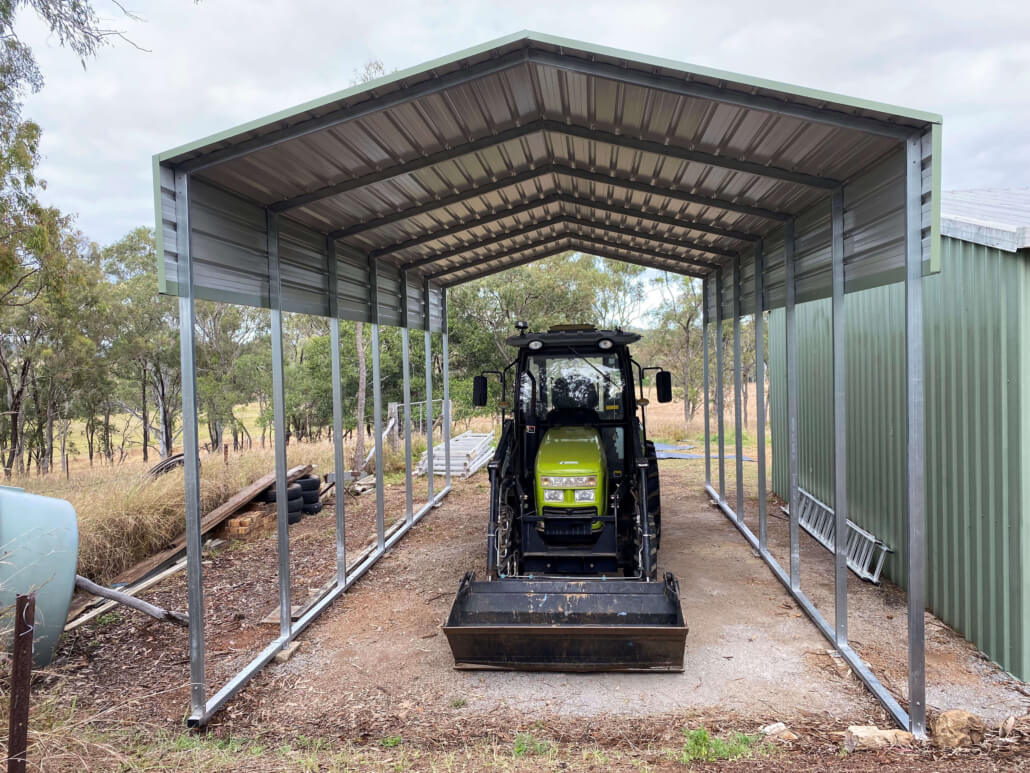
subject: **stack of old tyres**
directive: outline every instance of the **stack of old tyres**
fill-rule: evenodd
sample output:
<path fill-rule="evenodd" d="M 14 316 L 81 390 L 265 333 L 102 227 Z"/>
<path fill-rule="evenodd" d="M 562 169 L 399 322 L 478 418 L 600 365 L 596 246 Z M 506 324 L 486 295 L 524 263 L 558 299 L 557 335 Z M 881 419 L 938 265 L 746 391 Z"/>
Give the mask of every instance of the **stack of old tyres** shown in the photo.
<path fill-rule="evenodd" d="M 323 507 L 320 498 L 321 479 L 316 475 L 309 474 L 298 479 L 296 483 L 301 486 L 303 498 L 302 512 L 305 514 L 316 514 L 321 511 Z"/>
<path fill-rule="evenodd" d="M 302 509 L 304 505 L 304 492 L 299 482 L 295 482 L 287 487 L 287 501 L 288 523 L 292 525 L 300 521 L 303 516 Z M 256 498 L 256 501 L 272 503 L 276 502 L 276 495 L 275 486 L 272 485 L 261 492 Z"/>

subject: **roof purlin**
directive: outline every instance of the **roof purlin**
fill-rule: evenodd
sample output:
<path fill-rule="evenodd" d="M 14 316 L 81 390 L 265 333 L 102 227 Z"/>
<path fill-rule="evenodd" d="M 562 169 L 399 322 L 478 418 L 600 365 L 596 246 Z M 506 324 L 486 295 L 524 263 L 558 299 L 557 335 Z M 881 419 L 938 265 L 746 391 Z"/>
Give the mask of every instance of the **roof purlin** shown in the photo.
<path fill-rule="evenodd" d="M 355 178 L 347 179 L 268 204 L 269 210 L 283 212 L 308 205 L 318 201 L 409 174 L 498 145 L 536 133 L 559 134 L 690 162 L 816 188 L 832 189 L 841 185 L 839 180 L 734 157 L 606 132 L 599 129 L 582 127 L 550 119 L 539 119 L 423 156 Z"/>
<path fill-rule="evenodd" d="M 435 282 L 441 277 L 452 274 L 471 271 L 471 275 L 452 282 L 441 282 L 442 286 L 449 287 L 482 278 L 505 270 L 536 261 L 557 253 L 558 249 L 544 255 L 536 254 L 515 260 L 508 260 L 515 255 L 535 250 L 547 245 L 562 242 L 568 242 L 568 246 L 581 252 L 610 260 L 622 261 L 648 268 L 656 268 L 654 263 L 617 254 L 611 250 L 622 250 L 636 254 L 641 254 L 640 250 L 632 246 L 614 242 L 605 242 L 579 234 L 565 233 L 541 241 L 512 253 L 488 257 L 476 264 L 457 267 L 431 276 Z M 684 259 L 673 256 L 658 256 L 652 253 L 649 258 L 667 261 L 671 265 L 660 268 L 698 278 L 705 276 L 703 272 L 689 269 L 693 265 Z M 484 271 L 474 271 L 485 264 L 491 264 L 490 268 Z M 496 265 L 492 264 L 503 260 L 509 261 Z M 603 246 L 599 249 L 597 244 L 606 245 L 608 249 Z"/>
<path fill-rule="evenodd" d="M 488 239 L 465 245 L 415 261 L 402 264 L 399 269 L 406 271 L 423 268 L 439 262 L 456 258 L 479 249 L 495 245 L 546 228 L 558 225 L 574 225 L 621 234 L 648 241 L 723 257 L 735 257 L 736 252 L 710 246 L 686 240 L 671 240 L 663 237 L 643 235 L 633 231 L 601 222 L 595 222 L 562 214 L 543 221 L 535 221 L 519 228 Z"/>
<path fill-rule="evenodd" d="M 432 232 L 408 241 L 373 250 L 370 254 L 377 257 L 393 254 L 451 236 L 556 203 L 569 204 L 598 210 L 627 217 L 636 218 L 686 230 L 691 230 L 743 241 L 756 241 L 760 239 L 759 235 L 716 227 L 697 221 L 670 217 L 657 213 L 623 207 L 592 199 L 583 198 L 564 193 L 555 193 L 506 210 L 502 210 L 486 217 L 468 220 L 442 230 Z M 422 260 L 405 263 L 409 268 L 418 267 Z M 426 262 L 433 262 L 429 257 Z"/>
<path fill-rule="evenodd" d="M 793 215 L 775 210 L 750 205 L 716 197 L 696 194 L 674 188 L 666 188 L 559 164 L 547 164 L 513 174 L 449 196 L 424 202 L 408 209 L 382 215 L 335 231 L 329 235 L 333 238 L 342 239 L 440 209 L 460 204 L 481 196 L 551 174 L 612 186 L 689 203 L 782 222 L 788 221 Z"/>

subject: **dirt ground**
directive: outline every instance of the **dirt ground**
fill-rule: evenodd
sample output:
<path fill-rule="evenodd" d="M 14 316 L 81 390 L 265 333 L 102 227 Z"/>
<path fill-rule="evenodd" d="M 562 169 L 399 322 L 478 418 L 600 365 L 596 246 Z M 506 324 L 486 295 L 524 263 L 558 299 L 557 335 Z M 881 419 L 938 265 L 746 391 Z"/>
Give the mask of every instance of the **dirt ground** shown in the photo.
<path fill-rule="evenodd" d="M 209 734 L 285 741 L 313 737 L 331 744 L 379 743 L 381 739 L 402 738 L 409 748 L 446 749 L 478 739 L 510 738 L 523 729 L 570 743 L 606 743 L 636 749 L 682 741 L 682 728 L 702 726 L 754 732 L 765 723 L 782 720 L 802 735 L 789 764 L 814 770 L 839 761 L 840 734 L 849 724 L 891 725 L 883 710 L 859 682 L 827 653 L 829 646 L 739 534 L 702 492 L 703 461 L 661 461 L 663 518 L 662 571 L 672 571 L 680 580 L 684 614 L 690 628 L 683 674 L 558 674 L 456 671 L 441 627 L 461 575 L 484 564 L 486 475 L 454 483 L 454 491 L 300 637 L 300 649 L 288 663 L 269 665 L 214 718 Z M 66 635 L 43 689 L 118 728 L 137 726 L 179 734 L 188 702 L 187 632 L 122 611 Z M 893 764 L 914 769 L 1007 768 L 1030 754 L 1030 690 L 986 661 L 958 635 L 928 614 L 928 696 L 931 712 L 951 708 L 971 709 L 994 727 L 1010 715 L 1020 718 L 1015 739 L 1003 743 L 992 730 L 992 742 L 961 758 L 928 751 L 855 756 L 847 768 L 866 769 Z M 209 695 L 274 637 L 278 628 L 259 623 L 277 604 L 274 533 L 238 539 L 204 559 Z M 903 702 L 906 686 L 904 594 L 896 588 L 873 586 L 856 580 L 848 586 L 852 636 L 856 650 Z M 291 527 L 293 594 L 299 600 L 328 579 L 335 556 L 332 509 Z M 832 562 L 828 552 L 806 537 L 803 558 L 805 588 L 832 620 Z M 375 495 L 371 493 L 347 500 L 348 550 L 353 557 L 372 532 Z M 186 606 L 185 577 L 179 574 L 144 597 L 179 610 Z M 770 541 L 774 554 L 785 546 L 786 524 L 770 518 Z M 391 486 L 386 493 L 386 513 L 401 512 L 404 489 Z"/>

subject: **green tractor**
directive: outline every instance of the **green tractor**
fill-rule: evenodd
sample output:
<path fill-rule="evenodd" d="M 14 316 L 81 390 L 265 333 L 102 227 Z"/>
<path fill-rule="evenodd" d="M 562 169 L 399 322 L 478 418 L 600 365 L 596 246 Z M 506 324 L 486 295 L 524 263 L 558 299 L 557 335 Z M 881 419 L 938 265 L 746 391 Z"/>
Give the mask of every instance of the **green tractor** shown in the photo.
<path fill-rule="evenodd" d="M 640 339 L 638 334 L 564 325 L 535 334 L 522 322 L 507 343 L 519 350 L 516 358 L 499 376 L 502 392 L 502 432 L 496 452 L 489 464 L 490 500 L 485 578 L 479 581 L 471 571 L 463 578 L 444 629 L 458 667 L 569 671 L 638 670 L 682 671 L 686 633 L 676 581 L 668 572 L 659 580 L 657 556 L 662 534 L 658 468 L 654 445 L 646 439 L 643 390 L 644 371 L 655 370 L 658 402 L 671 401 L 671 374 L 658 368 L 642 368 L 632 358 L 628 347 Z M 486 374 L 474 378 L 474 404 L 487 405 Z"/>

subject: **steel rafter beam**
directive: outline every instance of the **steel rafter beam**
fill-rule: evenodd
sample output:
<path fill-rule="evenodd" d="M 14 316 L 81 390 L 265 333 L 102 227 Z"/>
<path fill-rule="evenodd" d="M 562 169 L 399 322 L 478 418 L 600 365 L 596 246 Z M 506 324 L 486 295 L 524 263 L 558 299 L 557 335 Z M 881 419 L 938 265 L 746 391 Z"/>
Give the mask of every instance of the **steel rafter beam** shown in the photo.
<path fill-rule="evenodd" d="M 586 239 L 575 234 L 555 237 L 554 242 L 569 241 L 567 247 L 583 253 L 612 261 L 620 261 L 644 268 L 659 268 L 652 262 L 617 254 L 611 249 L 625 249 L 633 254 L 636 250 L 628 246 L 614 246 L 610 249 L 599 248 L 594 244 L 588 246 Z M 485 271 L 478 271 L 471 276 L 444 283 L 444 288 L 452 288 L 456 285 L 483 278 L 536 261 L 541 261 L 562 251 L 562 247 L 554 247 L 540 255 L 529 256 L 495 266 Z M 700 277 L 699 273 L 685 269 L 681 266 L 661 266 L 661 271 L 668 271 L 685 276 Z M 546 244 L 542 242 L 538 247 Z M 675 263 L 672 259 L 667 259 Z"/>
<path fill-rule="evenodd" d="M 409 270 L 452 259 L 482 248 L 491 246 L 553 226 L 570 224 L 600 230 L 626 234 L 638 238 L 647 238 L 627 229 L 618 229 L 617 227 L 576 218 L 563 214 L 545 221 L 531 223 L 489 239 L 466 245 L 438 254 L 418 262 L 401 266 L 401 270 Z M 666 244 L 673 246 L 726 257 L 733 257 L 736 253 L 693 243 L 665 240 Z M 695 258 L 682 257 L 682 260 L 688 261 L 704 268 L 712 268 L 714 264 Z M 447 271 L 429 273 L 428 276 L 434 277 Z"/>
<path fill-rule="evenodd" d="M 690 240 L 672 238 L 651 233 L 643 233 L 634 229 L 572 216 L 568 216 L 567 220 L 569 224 L 596 229 L 654 243 L 663 246 L 687 249 L 716 255 L 727 258 L 734 258 L 739 254 L 735 251 L 711 246 Z"/>
<path fill-rule="evenodd" d="M 431 261 L 426 261 L 417 266 L 413 264 L 401 266 L 402 270 L 406 270 L 427 265 L 432 262 L 437 262 L 451 259 L 465 254 L 473 250 L 491 246 L 556 225 L 560 225 L 565 222 L 566 216 L 562 215 L 543 222 L 535 222 L 507 232 L 487 240 L 480 241 L 471 245 L 466 245 L 435 255 Z M 431 278 L 446 272 L 446 271 L 428 273 L 425 275 Z"/>
<path fill-rule="evenodd" d="M 517 251 L 487 258 L 483 263 L 489 263 L 493 266 L 485 271 L 479 271 L 467 278 L 463 278 L 453 282 L 444 282 L 440 285 L 446 288 L 491 275 L 507 269 L 516 267 L 549 257 L 571 248 L 572 236 L 567 233 L 544 239 Z M 475 268 L 478 266 L 464 266 L 445 273 L 454 273 Z M 496 261 L 509 259 L 516 258 L 503 264 L 493 265 Z M 520 255 L 524 257 L 514 258 Z"/>
<path fill-rule="evenodd" d="M 343 180 L 270 204 L 268 208 L 275 212 L 283 212 L 367 186 L 387 181 L 409 174 L 492 147 L 536 133 L 545 133 L 583 139 L 673 158 L 682 161 L 701 164 L 815 188 L 834 189 L 841 185 L 841 181 L 729 156 L 711 153 L 564 123 L 556 120 L 540 119 L 493 134 L 474 139 L 466 143 L 442 150 L 360 176 Z"/>
<path fill-rule="evenodd" d="M 583 181 L 612 186 L 660 197 L 786 223 L 793 215 L 782 212 L 710 196 L 706 196 L 600 173 L 560 164 L 546 164 L 532 169 L 505 176 L 471 189 L 429 201 L 408 209 L 390 213 L 331 232 L 332 238 L 344 238 L 389 225 L 443 208 L 457 205 L 494 192 L 548 175 L 560 175 Z"/>
<path fill-rule="evenodd" d="M 663 261 L 695 267 L 700 270 L 694 276 L 703 277 L 705 273 L 714 271 L 718 269 L 718 264 L 676 255 L 668 254 L 660 251 L 627 244 L 621 242 L 598 239 L 594 236 L 575 233 L 573 237 L 580 242 L 595 245 L 599 245 L 603 248 L 610 248 L 626 250 L 639 255 Z M 600 226 L 593 225 L 589 226 L 598 230 L 608 230 Z"/>
<path fill-rule="evenodd" d="M 565 249 L 556 246 L 538 255 L 532 255 L 507 263 L 496 266 L 486 271 L 479 272 L 469 277 L 443 284 L 445 288 L 453 287 L 490 276 L 500 272 L 552 256 Z M 611 260 L 620 261 L 640 266 L 646 268 L 655 268 L 654 263 L 592 247 L 581 246 L 576 236 L 566 236 L 555 239 L 556 243 L 567 240 L 569 243 L 566 248 Z M 686 276 L 698 278 L 699 274 L 686 270 L 680 267 L 662 267 L 662 270 Z"/>
<path fill-rule="evenodd" d="M 710 234 L 743 241 L 757 241 L 760 237 L 754 234 L 722 228 L 692 221 L 620 206 L 595 199 L 585 198 L 563 193 L 556 193 L 479 218 L 467 220 L 453 226 L 370 252 L 375 258 L 393 254 L 521 214 L 555 203 L 560 203 L 586 207 L 628 217 L 649 220 L 663 225 Z M 422 264 L 422 259 L 403 264 L 410 268 Z M 434 258 L 426 258 L 425 262 L 433 262 Z"/>
<path fill-rule="evenodd" d="M 426 97 L 454 87 L 523 65 L 527 62 L 528 51 L 521 50 L 437 78 L 433 78 L 390 94 L 373 98 L 354 106 L 344 106 L 324 115 L 302 121 L 224 148 L 208 152 L 177 165 L 183 171 L 193 172 L 243 157 L 310 134 L 337 126 L 407 102 Z"/>
<path fill-rule="evenodd" d="M 533 63 L 646 88 L 655 89 L 689 98 L 708 100 L 842 128 L 854 130 L 898 140 L 907 138 L 913 131 L 912 127 L 820 107 L 799 104 L 774 97 L 721 88 L 713 85 L 640 71 L 601 62 L 584 60 L 567 55 L 531 49 L 528 59 Z"/>
<path fill-rule="evenodd" d="M 599 245 L 603 248 L 624 250 L 669 263 L 690 266 L 707 271 L 711 271 L 717 268 L 715 264 L 635 246 L 614 240 L 599 239 L 591 235 L 586 235 L 576 232 L 570 232 L 566 230 L 559 234 L 547 236 L 537 241 L 503 253 L 485 256 L 479 259 L 473 264 L 450 267 L 424 275 L 427 280 L 436 280 L 442 277 L 509 257 L 567 237 L 583 244 Z M 604 230 L 604 228 L 590 224 L 590 228 Z M 700 270 L 695 276 L 704 276 Z M 541 224 L 538 228 L 545 227 Z"/>
<path fill-rule="evenodd" d="M 548 220 L 527 224 L 507 234 L 519 235 L 528 231 L 554 223 L 566 222 L 590 228 L 596 228 L 662 244 L 666 246 L 678 247 L 726 257 L 735 257 L 738 252 L 685 239 L 676 239 L 648 232 L 643 232 L 603 222 L 586 219 L 563 213 Z M 454 248 L 450 251 L 429 256 L 418 260 L 405 263 L 400 266 L 401 270 L 417 269 L 444 260 L 452 258 L 459 254 L 505 239 L 505 233 L 494 238 L 486 241 L 481 240 Z M 619 213 L 647 219 L 646 215 L 638 215 L 631 210 Z M 582 203 L 582 200 L 573 199 L 573 203 Z M 597 209 L 612 209 L 597 205 Z"/>

